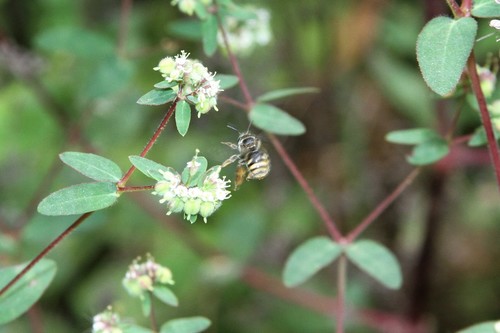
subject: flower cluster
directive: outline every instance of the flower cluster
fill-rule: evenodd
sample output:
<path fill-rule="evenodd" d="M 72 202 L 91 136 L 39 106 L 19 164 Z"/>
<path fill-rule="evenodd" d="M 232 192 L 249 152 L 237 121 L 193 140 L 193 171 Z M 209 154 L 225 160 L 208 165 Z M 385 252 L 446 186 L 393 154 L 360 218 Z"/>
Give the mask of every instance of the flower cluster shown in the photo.
<path fill-rule="evenodd" d="M 178 6 L 180 11 L 186 14 L 191 16 L 195 12 L 197 5 L 201 5 L 206 6 L 212 4 L 212 0 L 172 0 L 171 5 L 174 6 Z"/>
<path fill-rule="evenodd" d="M 242 55 L 247 55 L 252 52 L 256 45 L 263 46 L 267 45 L 271 41 L 272 37 L 270 26 L 270 12 L 262 8 L 257 9 L 251 8 L 245 8 L 250 12 L 254 14 L 253 18 L 243 20 L 228 16 L 225 20 L 224 25 L 229 46 L 233 52 Z M 224 41 L 222 33 L 219 30 L 218 37 L 218 41 L 219 45 L 224 46 Z"/>
<path fill-rule="evenodd" d="M 154 260 L 152 256 L 148 255 L 146 261 L 142 263 L 138 262 L 141 258 L 136 259 L 130 266 L 122 282 L 123 286 L 131 296 L 137 296 L 142 299 L 145 297 L 145 293 L 153 291 L 155 285 L 164 285 L 168 284 L 170 285 L 174 284 L 172 273 L 169 269 L 158 264 Z"/>
<path fill-rule="evenodd" d="M 220 177 L 221 166 L 215 166 L 206 171 L 206 158 L 197 156 L 198 150 L 193 158 L 187 165 L 181 175 L 171 168 L 167 168 L 159 171 L 163 176 L 163 180 L 158 181 L 152 194 L 161 196 L 160 203 L 167 203 L 168 210 L 167 214 L 184 212 L 184 217 L 194 223 L 198 215 L 202 216 L 206 224 L 207 218 L 211 215 L 221 206 L 222 202 L 230 197 L 230 193 L 227 189 L 229 186 L 230 181 Z"/>
<path fill-rule="evenodd" d="M 112 311 L 112 307 L 108 307 L 106 310 L 98 314 L 93 317 L 92 333 L 123 333 L 122 327 L 121 320 L 118 314 Z"/>
<path fill-rule="evenodd" d="M 214 79 L 215 74 L 211 73 L 202 63 L 197 60 L 188 59 L 189 54 L 181 50 L 181 54 L 171 57 L 163 58 L 154 69 L 160 72 L 167 82 L 174 83 L 178 83 L 172 89 L 176 90 L 179 98 L 187 100 L 193 104 L 198 112 L 198 118 L 201 114 L 205 114 L 213 108 L 217 111 L 217 96 L 220 91 L 220 81 Z"/>

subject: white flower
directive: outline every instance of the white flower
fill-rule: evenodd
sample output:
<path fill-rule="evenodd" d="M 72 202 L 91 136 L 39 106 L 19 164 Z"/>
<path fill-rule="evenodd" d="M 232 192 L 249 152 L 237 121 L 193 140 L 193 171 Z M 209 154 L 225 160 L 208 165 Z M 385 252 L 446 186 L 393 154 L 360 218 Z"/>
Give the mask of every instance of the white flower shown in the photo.
<path fill-rule="evenodd" d="M 500 30 L 500 20 L 496 19 L 494 19 L 490 21 L 489 26 L 494 28 L 498 30 Z M 500 1 L 500 0 L 497 0 L 497 2 Z"/>
<path fill-rule="evenodd" d="M 167 57 L 161 60 L 159 64 L 153 69 L 160 72 L 167 82 L 175 82 L 179 85 L 171 88 L 177 92 L 179 98 L 187 101 L 194 104 L 199 116 L 207 112 L 213 108 L 217 110 L 216 104 L 217 102 L 216 97 L 221 90 L 219 81 L 214 78 L 215 74 L 209 72 L 208 69 L 197 60 L 188 59 L 189 54 L 182 50 L 180 54 L 173 57 Z M 192 100 L 198 101 L 193 103 Z M 191 96 L 191 99 L 186 98 Z"/>
<path fill-rule="evenodd" d="M 251 11 L 255 14 L 255 18 L 243 20 L 239 20 L 233 17 L 227 17 L 224 23 L 229 46 L 233 52 L 243 55 L 249 55 L 257 45 L 262 46 L 266 45 L 271 41 L 272 37 L 270 26 L 270 14 L 266 9 L 260 8 L 256 9 L 250 7 L 246 10 Z M 218 37 L 218 41 L 219 45 L 224 46 L 224 41 L 222 33 L 219 32 Z"/>

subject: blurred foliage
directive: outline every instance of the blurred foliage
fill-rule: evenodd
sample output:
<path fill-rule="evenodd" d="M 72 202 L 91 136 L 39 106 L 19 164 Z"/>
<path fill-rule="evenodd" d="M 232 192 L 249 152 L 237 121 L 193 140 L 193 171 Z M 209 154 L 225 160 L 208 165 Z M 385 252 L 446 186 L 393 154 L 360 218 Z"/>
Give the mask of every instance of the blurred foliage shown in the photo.
<path fill-rule="evenodd" d="M 200 42 L 175 38 L 170 23 L 186 19 L 164 0 L 134 1 L 123 39 L 119 45 L 121 4 L 117 1 L 0 0 L 0 41 L 2 45 L 0 77 L 0 265 L 7 266 L 29 260 L 69 225 L 73 217 L 45 217 L 34 211 L 41 198 L 60 188 L 86 180 L 59 162 L 58 154 L 64 151 L 94 152 L 115 161 L 125 171 L 129 166 L 128 156 L 139 153 L 166 111 L 165 107 L 141 107 L 134 102 L 160 80 L 152 69 L 162 57 L 186 50 L 214 71 L 231 75 L 231 67 L 225 55 L 204 58 Z M 51 333 L 88 331 L 92 316 L 110 304 L 125 317 L 134 317 L 140 324 L 147 325 L 138 303 L 126 296 L 120 282 L 132 259 L 147 252 L 173 271 L 180 307 L 156 314 L 160 323 L 171 318 L 203 315 L 213 322 L 208 332 L 332 332 L 332 317 L 278 296 L 238 267 L 257 267 L 278 279 L 286 258 L 303 240 L 326 232 L 316 213 L 276 153 L 269 148 L 274 168 L 267 180 L 248 182 L 205 223 L 190 225 L 179 216 L 168 216 L 153 196 L 147 193 L 124 195 L 117 205 L 95 214 L 50 253 L 49 258 L 58 263 L 58 274 L 38 305 L 26 316 L 0 329 L 0 333 L 33 331 L 31 324 Z M 275 104 L 306 124 L 307 132 L 303 136 L 279 138 L 344 232 L 349 231 L 397 186 L 411 169 L 404 160 L 410 149 L 383 141 L 389 131 L 418 127 L 433 127 L 443 118 L 449 121 L 462 105 L 449 100 L 441 101 L 426 88 L 415 61 L 415 41 L 425 17 L 421 2 L 378 0 L 348 1 L 259 1 L 272 12 L 273 44 L 241 60 L 242 70 L 254 97 L 284 87 L 319 87 L 320 93 L 288 97 Z M 500 312 L 499 224 L 500 214 L 499 196 L 485 149 L 473 149 L 451 168 L 429 168 L 363 236 L 380 240 L 395 252 L 404 269 L 403 289 L 399 291 L 383 290 L 350 265 L 348 272 L 348 303 L 359 309 L 375 309 L 403 317 L 423 315 L 435 324 L 435 332 L 448 332 L 497 317 Z M 180 170 L 198 148 L 213 163 L 223 162 L 231 153 L 220 141 L 234 141 L 236 134 L 225 126 L 230 124 L 243 131 L 249 125 L 246 116 L 230 104 L 220 104 L 219 112 L 191 121 L 190 131 L 183 139 L 171 124 L 147 157 Z M 323 296 L 335 297 L 335 270 L 329 269 L 305 285 L 304 290 Z M 475 112 L 465 108 L 458 132 L 467 134 L 481 123 Z M 488 53 L 499 49 L 493 37 L 477 43 L 477 60 L 484 64 Z M 375 332 L 353 315 L 348 332 Z M 152 182 L 137 172 L 129 184 L 143 186 Z M 231 88 L 223 93 L 240 99 L 239 89 Z M 480 23 L 478 37 L 486 34 L 487 21 Z M 425 248 L 431 236 L 432 249 Z M 430 251 L 424 261 L 423 248 Z"/>

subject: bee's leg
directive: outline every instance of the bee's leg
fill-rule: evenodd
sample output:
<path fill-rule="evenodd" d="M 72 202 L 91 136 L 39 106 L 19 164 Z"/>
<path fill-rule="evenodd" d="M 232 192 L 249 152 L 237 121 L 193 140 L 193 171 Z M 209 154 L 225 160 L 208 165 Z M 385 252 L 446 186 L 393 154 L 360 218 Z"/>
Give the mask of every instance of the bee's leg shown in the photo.
<path fill-rule="evenodd" d="M 238 146 L 235 144 L 231 142 L 220 142 L 225 145 L 226 145 L 235 150 L 238 150 Z"/>
<path fill-rule="evenodd" d="M 227 160 L 222 163 L 222 167 L 225 167 L 230 164 L 234 162 L 239 159 L 239 155 L 235 154 L 236 155 L 233 155 L 227 159 Z"/>

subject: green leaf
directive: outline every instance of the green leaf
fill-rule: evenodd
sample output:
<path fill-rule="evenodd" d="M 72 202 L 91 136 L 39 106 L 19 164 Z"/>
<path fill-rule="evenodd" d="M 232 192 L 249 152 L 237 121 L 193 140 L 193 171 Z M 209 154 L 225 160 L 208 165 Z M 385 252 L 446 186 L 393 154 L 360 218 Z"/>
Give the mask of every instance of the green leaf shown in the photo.
<path fill-rule="evenodd" d="M 163 105 L 168 103 L 174 100 L 177 94 L 177 93 L 170 89 L 166 90 L 163 90 L 155 89 L 150 91 L 138 99 L 137 103 L 143 105 Z"/>
<path fill-rule="evenodd" d="M 154 286 L 153 292 L 154 296 L 155 296 L 164 303 L 175 307 L 179 305 L 178 300 L 175 294 L 169 288 L 162 286 Z"/>
<path fill-rule="evenodd" d="M 34 303 L 40 298 L 55 276 L 57 268 L 54 261 L 47 259 L 42 259 L 6 292 L 0 298 L 0 325 L 7 323 L 15 319 L 31 308 Z M 7 285 L 27 264 L 19 265 L 0 269 L 0 289 Z"/>
<path fill-rule="evenodd" d="M 345 252 L 348 258 L 357 266 L 366 273 L 388 288 L 393 289 L 397 289 L 401 287 L 402 281 L 402 275 L 400 266 L 396 258 L 387 248 L 376 242 L 369 240 L 361 240 L 350 245 L 345 248 Z"/>
<path fill-rule="evenodd" d="M 175 81 L 169 82 L 166 79 L 155 84 L 154 87 L 157 89 L 168 89 L 173 87 L 179 84 L 179 83 Z"/>
<path fill-rule="evenodd" d="M 316 93 L 320 91 L 320 89 L 313 87 L 301 87 L 297 88 L 290 88 L 275 90 L 264 94 L 258 97 L 257 100 L 259 102 L 266 102 L 294 95 L 310 93 Z"/>
<path fill-rule="evenodd" d="M 73 152 L 65 152 L 58 155 L 63 162 L 77 171 L 90 178 L 98 181 L 111 182 L 118 182 L 122 176 L 122 172 L 117 164 L 110 160 L 101 156 L 89 153 Z"/>
<path fill-rule="evenodd" d="M 228 89 L 237 85 L 239 81 L 238 77 L 234 75 L 216 74 L 215 76 L 215 80 L 219 80 L 220 82 L 220 88 L 223 89 Z"/>
<path fill-rule="evenodd" d="M 255 104 L 251 110 L 249 116 L 254 126 L 271 133 L 282 135 L 300 135 L 305 133 L 305 127 L 301 122 L 284 111 L 274 106 L 267 104 Z"/>
<path fill-rule="evenodd" d="M 283 273 L 283 282 L 288 287 L 294 287 L 306 281 L 320 270 L 333 262 L 342 252 L 342 247 L 327 237 L 316 237 L 306 241 L 295 250 L 292 253 L 287 260 L 285 266 Z"/>
<path fill-rule="evenodd" d="M 191 110 L 190 105 L 184 100 L 182 100 L 177 103 L 175 112 L 175 116 L 176 126 L 178 131 L 181 136 L 185 136 L 189 128 L 189 126 L 191 118 Z"/>
<path fill-rule="evenodd" d="M 487 144 L 487 138 L 486 133 L 483 126 L 479 126 L 474 132 L 474 133 L 471 137 L 468 142 L 468 146 L 473 147 L 478 147 Z M 494 135 L 497 140 L 500 136 L 500 132 L 494 127 L 493 126 Z"/>
<path fill-rule="evenodd" d="M 160 328 L 160 333 L 195 333 L 202 332 L 210 326 L 211 322 L 207 318 L 196 316 L 198 317 L 192 317 L 180 318 L 168 321 Z"/>
<path fill-rule="evenodd" d="M 431 164 L 438 161 L 446 156 L 449 152 L 449 148 L 448 144 L 443 138 L 431 139 L 433 140 L 426 141 L 414 147 L 411 155 L 406 158 L 408 162 L 413 165 L 424 165 Z"/>
<path fill-rule="evenodd" d="M 456 333 L 496 333 L 500 332 L 497 328 L 496 330 L 497 324 L 500 329 L 500 322 L 497 322 L 492 321 L 488 322 L 485 322 L 471 326 L 462 330 L 461 330 Z"/>
<path fill-rule="evenodd" d="M 437 17 L 428 22 L 418 36 L 417 45 L 417 59 L 425 81 L 430 88 L 438 94 L 444 96 L 452 92 L 459 80 L 464 69 L 465 65 L 473 46 L 477 29 L 477 22 L 472 18 L 468 17 L 455 20 L 445 17 Z"/>
<path fill-rule="evenodd" d="M 195 161 L 194 162 L 197 166 L 196 172 L 192 175 L 191 175 L 190 171 L 190 167 L 186 166 L 182 172 L 182 183 L 183 183 L 188 187 L 196 186 L 200 178 L 204 176 L 204 174 L 207 170 L 208 162 L 206 158 L 202 156 L 197 156 L 193 158 L 191 162 Z"/>
<path fill-rule="evenodd" d="M 152 178 L 158 181 L 164 179 L 163 175 L 159 171 L 159 170 L 163 171 L 167 171 L 176 172 L 175 170 L 143 157 L 134 155 L 129 157 L 129 159 L 134 166 L 140 171 L 148 177 Z"/>
<path fill-rule="evenodd" d="M 98 183 L 87 183 L 79 184 L 64 188 L 51 194 L 42 200 L 38 206 L 38 212 L 45 215 L 55 216 L 81 214 L 102 209 L 110 206 L 116 202 L 118 198 L 116 184 L 108 182 L 100 182 Z"/>
<path fill-rule="evenodd" d="M 474 0 L 473 3 L 472 11 L 472 15 L 476 17 L 487 18 L 493 18 L 500 17 L 500 4 L 497 2 L 493 0 Z"/>
<path fill-rule="evenodd" d="M 434 131 L 430 129 L 426 128 L 413 128 L 415 129 L 399 130 L 390 132 L 385 136 L 386 140 L 393 143 L 402 144 L 408 144 L 410 145 L 419 144 L 432 139 L 437 139 L 441 137 Z"/>
<path fill-rule="evenodd" d="M 217 20 L 215 15 L 209 15 L 206 19 L 202 21 L 202 35 L 203 47 L 204 53 L 208 56 L 212 56 L 217 49 L 217 35 L 218 29 L 217 24 Z"/>

